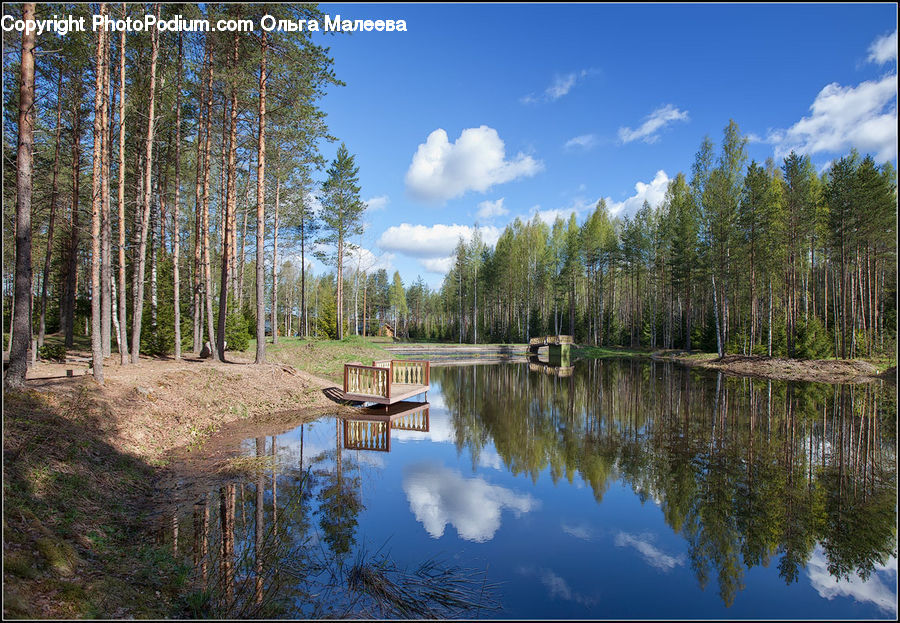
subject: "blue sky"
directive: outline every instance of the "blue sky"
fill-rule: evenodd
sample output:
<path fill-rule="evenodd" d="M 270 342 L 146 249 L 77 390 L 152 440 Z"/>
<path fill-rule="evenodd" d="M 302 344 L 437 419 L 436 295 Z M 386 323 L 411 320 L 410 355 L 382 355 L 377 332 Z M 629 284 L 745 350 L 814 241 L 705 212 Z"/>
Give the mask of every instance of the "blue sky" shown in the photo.
<path fill-rule="evenodd" d="M 489 244 L 516 217 L 530 218 L 536 213 L 548 221 L 575 212 L 581 222 L 599 198 L 606 197 L 617 212 L 628 215 L 646 198 L 654 205 L 662 198 L 667 180 L 688 169 L 705 134 L 719 144 L 723 129 L 732 117 L 749 138 L 749 158 L 781 157 L 792 147 L 809 154 L 819 169 L 852 148 L 897 163 L 897 10 L 895 4 L 811 5 L 560 5 L 556 4 L 450 5 L 322 4 L 323 12 L 353 19 L 406 19 L 408 32 L 366 32 L 318 38 L 330 46 L 336 74 L 347 86 L 332 89 L 322 102 L 332 133 L 347 144 L 359 164 L 363 198 L 369 201 L 366 233 L 358 239 L 362 267 L 397 269 L 407 285 L 420 276 L 437 288 L 449 263 L 447 257 L 460 236 L 470 236 L 476 221 Z M 338 146 L 328 144 L 323 151 L 331 159 Z"/>

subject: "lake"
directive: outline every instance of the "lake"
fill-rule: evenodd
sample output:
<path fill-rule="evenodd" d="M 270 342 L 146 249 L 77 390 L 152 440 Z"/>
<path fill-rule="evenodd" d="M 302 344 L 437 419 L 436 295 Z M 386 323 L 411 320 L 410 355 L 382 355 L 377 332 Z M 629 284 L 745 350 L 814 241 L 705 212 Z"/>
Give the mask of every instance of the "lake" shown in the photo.
<path fill-rule="evenodd" d="M 896 619 L 897 607 L 896 389 L 884 384 L 833 385 L 725 377 L 662 362 L 593 360 L 558 369 L 534 362 L 432 368 L 429 401 L 394 419 L 344 420 L 332 417 L 242 440 L 228 470 L 215 483 L 189 484 L 191 502 L 179 506 L 158 532 L 183 564 L 189 588 L 184 613 L 191 616 L 553 618 L 677 618 Z"/>

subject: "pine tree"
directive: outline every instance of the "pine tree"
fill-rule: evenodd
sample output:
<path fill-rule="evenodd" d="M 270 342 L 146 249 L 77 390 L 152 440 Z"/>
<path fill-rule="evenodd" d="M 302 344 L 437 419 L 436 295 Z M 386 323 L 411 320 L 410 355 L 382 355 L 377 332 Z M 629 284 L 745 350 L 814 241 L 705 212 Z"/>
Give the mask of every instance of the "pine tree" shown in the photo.
<path fill-rule="evenodd" d="M 329 253 L 317 251 L 316 256 L 323 262 L 334 266 L 336 270 L 336 339 L 343 339 L 343 260 L 356 246 L 348 241 L 351 236 L 362 234 L 362 216 L 366 206 L 360 197 L 360 188 L 358 184 L 358 169 L 354 159 L 343 142 L 327 173 L 328 177 L 322 185 L 322 206 L 321 219 L 325 235 L 316 241 L 334 249 Z"/>

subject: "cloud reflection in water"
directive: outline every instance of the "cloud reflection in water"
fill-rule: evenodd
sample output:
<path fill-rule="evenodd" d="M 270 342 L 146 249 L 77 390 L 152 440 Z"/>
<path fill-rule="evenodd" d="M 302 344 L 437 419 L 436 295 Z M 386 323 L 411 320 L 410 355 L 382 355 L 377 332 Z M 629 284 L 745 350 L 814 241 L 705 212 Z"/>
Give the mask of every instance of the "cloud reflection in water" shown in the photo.
<path fill-rule="evenodd" d="M 500 526 L 502 508 L 508 508 L 517 516 L 537 508 L 539 501 L 527 494 L 518 494 L 501 486 L 489 484 L 482 478 L 464 478 L 458 470 L 452 470 L 435 463 L 419 463 L 405 467 L 403 487 L 413 513 L 433 538 L 441 538 L 447 523 L 453 524 L 461 538 L 469 541 L 484 542 L 492 538 Z"/>

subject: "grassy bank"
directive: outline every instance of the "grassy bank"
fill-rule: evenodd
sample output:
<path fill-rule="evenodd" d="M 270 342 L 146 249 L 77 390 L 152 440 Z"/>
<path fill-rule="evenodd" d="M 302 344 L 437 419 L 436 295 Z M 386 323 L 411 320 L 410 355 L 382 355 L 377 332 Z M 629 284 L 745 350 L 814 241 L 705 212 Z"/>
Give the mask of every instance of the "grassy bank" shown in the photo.
<path fill-rule="evenodd" d="M 384 357 L 387 353 L 376 345 L 351 340 L 308 344 L 294 339 L 267 346 L 268 364 L 252 365 L 252 353 L 229 353 L 229 363 L 211 362 L 188 355 L 181 361 L 142 358 L 139 366 L 119 366 L 115 355 L 104 363 L 105 386 L 99 386 L 86 374 L 88 353 L 75 348 L 68 353 L 78 358 L 67 363 L 40 362 L 29 370 L 25 390 L 4 393 L 3 519 L 4 589 L 3 615 L 12 618 L 146 618 L 187 616 L 184 589 L 189 570 L 176 563 L 169 550 L 156 544 L 156 526 L 147 520 L 159 504 L 155 484 L 171 471 L 170 460 L 175 452 L 203 452 L 204 443 L 224 425 L 239 421 L 264 421 L 288 410 L 300 410 L 312 417 L 339 409 L 322 391 L 331 384 L 303 371 L 337 380 L 343 362 Z"/>
<path fill-rule="evenodd" d="M 355 361 L 368 365 L 374 360 L 391 358 L 391 354 L 382 347 L 391 343 L 389 338 L 366 338 L 359 336 L 349 336 L 340 341 L 279 337 L 277 345 L 267 341 L 266 348 L 267 361 L 289 365 L 295 368 L 337 383 L 343 382 L 343 364 Z M 255 356 L 256 340 L 252 339 L 243 356 L 251 358 Z"/>
<path fill-rule="evenodd" d="M 109 440 L 109 426 L 102 405 L 94 399 L 92 388 L 84 383 L 74 395 L 65 397 L 33 391 L 9 392 L 5 396 L 3 481 L 4 485 L 4 616 L 31 618 L 141 618 L 166 617 L 176 608 L 177 596 L 188 570 L 179 568 L 169 555 L 147 538 L 143 520 L 147 501 L 151 495 L 155 469 L 144 459 L 116 448 Z"/>

